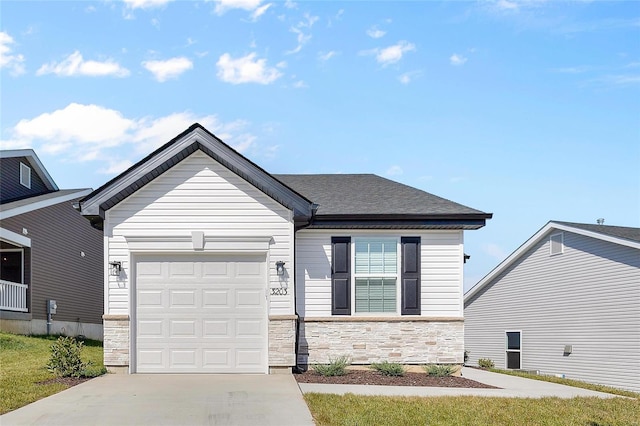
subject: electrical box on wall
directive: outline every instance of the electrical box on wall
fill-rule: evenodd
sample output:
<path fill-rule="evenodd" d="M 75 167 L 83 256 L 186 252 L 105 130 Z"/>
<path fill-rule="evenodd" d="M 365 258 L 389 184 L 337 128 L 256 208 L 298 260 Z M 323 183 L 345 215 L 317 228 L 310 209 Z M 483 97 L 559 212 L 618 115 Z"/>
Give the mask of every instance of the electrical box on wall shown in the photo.
<path fill-rule="evenodd" d="M 564 348 L 564 355 L 568 355 L 572 353 L 572 345 L 565 345 Z"/>
<path fill-rule="evenodd" d="M 56 314 L 57 306 L 56 300 L 48 300 L 47 303 L 47 312 L 50 314 Z"/>

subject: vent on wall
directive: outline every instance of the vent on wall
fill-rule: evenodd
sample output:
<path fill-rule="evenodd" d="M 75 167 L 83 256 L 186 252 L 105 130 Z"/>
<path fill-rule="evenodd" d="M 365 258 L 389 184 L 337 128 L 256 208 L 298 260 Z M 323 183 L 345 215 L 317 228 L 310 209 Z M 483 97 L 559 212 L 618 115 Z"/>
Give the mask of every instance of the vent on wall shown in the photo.
<path fill-rule="evenodd" d="M 564 250 L 563 239 L 563 233 L 558 233 L 556 234 L 552 234 L 550 237 L 550 255 L 555 255 L 562 254 Z"/>
<path fill-rule="evenodd" d="M 31 168 L 23 163 L 20 163 L 20 184 L 30 189 L 31 187 Z"/>

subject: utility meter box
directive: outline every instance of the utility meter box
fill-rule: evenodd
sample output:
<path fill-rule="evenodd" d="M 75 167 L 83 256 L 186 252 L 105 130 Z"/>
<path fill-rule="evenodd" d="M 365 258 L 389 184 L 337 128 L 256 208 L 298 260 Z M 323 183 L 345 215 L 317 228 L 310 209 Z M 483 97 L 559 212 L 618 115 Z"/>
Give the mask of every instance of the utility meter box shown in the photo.
<path fill-rule="evenodd" d="M 57 307 L 56 300 L 48 300 L 47 303 L 47 312 L 50 314 L 56 314 Z"/>

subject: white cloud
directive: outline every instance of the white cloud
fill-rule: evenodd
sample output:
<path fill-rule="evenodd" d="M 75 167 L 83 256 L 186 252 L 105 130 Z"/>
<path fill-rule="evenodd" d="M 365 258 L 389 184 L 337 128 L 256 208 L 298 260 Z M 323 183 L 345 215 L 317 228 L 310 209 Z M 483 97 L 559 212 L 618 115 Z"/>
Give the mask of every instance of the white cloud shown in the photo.
<path fill-rule="evenodd" d="M 262 0 L 214 0 L 216 4 L 214 11 L 216 14 L 221 15 L 225 13 L 226 11 L 234 9 L 240 9 L 248 11 L 253 11 L 257 9 L 261 4 Z"/>
<path fill-rule="evenodd" d="M 290 28 L 290 31 L 297 34 L 297 46 L 293 49 L 284 53 L 288 54 L 292 54 L 300 52 L 304 45 L 312 38 L 311 34 L 305 34 L 302 29 L 306 29 L 310 30 L 314 24 L 314 23 L 318 21 L 318 16 L 313 16 L 306 12 L 304 15 L 305 20 L 301 21 L 295 26 Z"/>
<path fill-rule="evenodd" d="M 415 45 L 406 41 L 401 41 L 396 44 L 385 48 L 378 48 L 359 52 L 360 54 L 367 55 L 375 55 L 376 61 L 384 66 L 392 64 L 400 61 L 405 53 L 416 50 Z"/>
<path fill-rule="evenodd" d="M 183 73 L 193 68 L 193 64 L 192 61 L 185 57 L 177 57 L 166 60 L 146 61 L 142 62 L 142 66 L 152 73 L 158 82 L 163 82 L 169 79 L 176 78 Z"/>
<path fill-rule="evenodd" d="M 12 75 L 19 75 L 25 73 L 24 64 L 25 60 L 23 54 L 13 54 L 11 45 L 15 43 L 14 39 L 6 32 L 0 32 L 0 68 L 5 68 L 9 70 Z"/>
<path fill-rule="evenodd" d="M 323 62 L 327 61 L 328 60 L 337 55 L 337 52 L 335 51 L 331 51 L 327 52 L 319 52 L 318 55 L 318 59 Z"/>
<path fill-rule="evenodd" d="M 462 55 L 457 54 L 453 53 L 449 58 L 451 65 L 458 66 L 462 65 L 467 62 L 468 58 L 467 58 Z"/>
<path fill-rule="evenodd" d="M 129 9 L 149 9 L 164 6 L 174 0 L 122 0 Z"/>
<path fill-rule="evenodd" d="M 300 81 L 296 81 L 293 85 L 293 87 L 297 89 L 308 88 L 308 85 L 302 80 L 298 80 Z"/>
<path fill-rule="evenodd" d="M 120 112 L 95 105 L 85 105 L 73 103 L 62 109 L 49 113 L 44 113 L 32 119 L 24 119 L 19 121 L 13 130 L 14 136 L 21 139 L 30 140 L 41 140 L 48 141 L 48 146 L 52 143 L 70 143 L 86 145 L 114 146 L 120 144 L 122 135 L 135 128 L 136 125 L 134 121 L 124 118 Z"/>
<path fill-rule="evenodd" d="M 379 29 L 375 26 L 372 27 L 366 31 L 366 34 L 370 37 L 376 39 L 383 37 L 386 33 L 387 32 Z"/>
<path fill-rule="evenodd" d="M 250 16 L 250 19 L 255 22 L 256 21 L 272 6 L 272 3 L 268 3 L 266 4 L 261 6 L 255 9 Z"/>
<path fill-rule="evenodd" d="M 121 173 L 129 168 L 133 165 L 132 161 L 126 159 L 122 160 L 108 160 L 108 166 L 102 168 L 98 170 L 99 173 L 109 175 L 117 175 Z"/>
<path fill-rule="evenodd" d="M 391 176 L 403 175 L 403 170 L 400 166 L 396 165 L 392 165 L 386 172 L 386 175 Z"/>
<path fill-rule="evenodd" d="M 255 146 L 256 137 L 247 130 L 248 122 L 240 120 L 223 123 L 214 115 L 199 116 L 189 112 L 180 112 L 157 118 L 148 117 L 138 118 L 127 118 L 121 112 L 98 105 L 86 105 L 73 103 L 64 108 L 29 119 L 24 119 L 7 132 L 12 138 L 0 141 L 4 148 L 20 148 L 31 147 L 39 151 L 58 155 L 63 161 L 78 162 L 101 161 L 103 165 L 98 172 L 112 175 L 130 167 L 132 161 L 166 143 L 195 122 L 198 122 L 236 149 L 242 152 Z"/>
<path fill-rule="evenodd" d="M 490 256 L 495 258 L 498 260 L 502 260 L 506 258 L 507 257 L 507 253 L 500 247 L 497 244 L 491 243 L 487 244 L 485 244 L 482 248 L 483 252 Z"/>
<path fill-rule="evenodd" d="M 406 72 L 402 74 L 398 77 L 398 79 L 401 83 L 406 85 L 422 74 L 422 72 L 418 70 L 407 72 Z"/>
<path fill-rule="evenodd" d="M 268 84 L 272 83 L 283 75 L 275 68 L 266 66 L 266 59 L 256 59 L 256 54 L 255 52 L 239 58 L 234 59 L 227 53 L 222 54 L 217 63 L 218 72 L 217 75 L 220 80 L 233 84 L 251 83 Z"/>
<path fill-rule="evenodd" d="M 290 9 L 297 9 L 298 7 L 297 3 L 294 2 L 290 0 L 286 0 L 284 4 L 285 8 Z"/>
<path fill-rule="evenodd" d="M 36 75 L 54 74 L 65 77 L 74 76 L 85 76 L 100 77 L 105 76 L 126 77 L 131 73 L 127 69 L 122 67 L 115 61 L 108 59 L 102 62 L 90 60 L 85 61 L 80 52 L 76 51 L 59 63 L 53 62 L 41 66 L 36 73 Z"/>
<path fill-rule="evenodd" d="M 518 5 L 515 1 L 503 0 L 499 0 L 494 3 L 495 7 L 501 10 L 518 10 L 519 6 Z"/>

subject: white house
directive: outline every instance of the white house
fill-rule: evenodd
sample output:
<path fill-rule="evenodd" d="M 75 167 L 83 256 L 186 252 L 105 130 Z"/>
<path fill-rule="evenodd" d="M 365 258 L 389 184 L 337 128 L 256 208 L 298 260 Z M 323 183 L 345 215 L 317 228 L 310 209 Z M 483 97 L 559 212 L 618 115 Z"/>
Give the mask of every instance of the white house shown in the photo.
<path fill-rule="evenodd" d="M 348 354 L 356 364 L 385 360 L 409 363 L 461 363 L 463 355 L 463 311 L 462 298 L 463 230 L 482 228 L 491 215 L 374 175 L 272 175 L 229 147 L 197 123 L 82 200 L 77 207 L 96 227 L 104 229 L 105 276 L 104 361 L 111 371 L 157 373 L 186 372 L 269 373 Z"/>
<path fill-rule="evenodd" d="M 476 364 L 480 358 L 491 358 L 498 368 L 536 370 L 543 374 L 562 375 L 566 377 L 640 392 L 640 229 L 636 228 L 551 221 L 467 292 L 464 299 L 465 333 L 465 349 L 469 351 L 469 364 Z"/>

